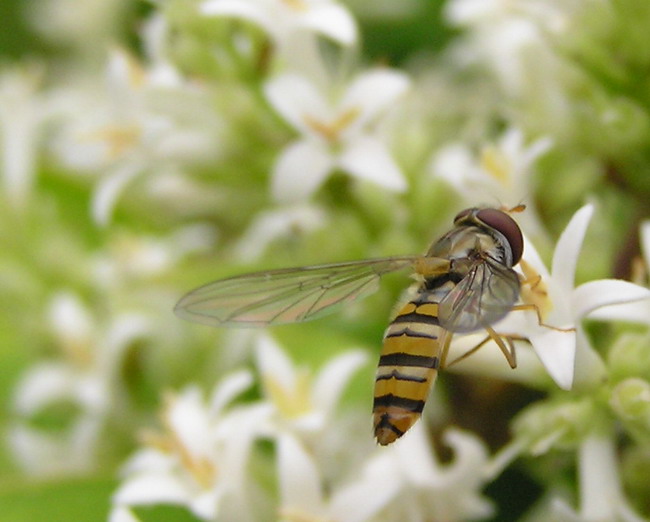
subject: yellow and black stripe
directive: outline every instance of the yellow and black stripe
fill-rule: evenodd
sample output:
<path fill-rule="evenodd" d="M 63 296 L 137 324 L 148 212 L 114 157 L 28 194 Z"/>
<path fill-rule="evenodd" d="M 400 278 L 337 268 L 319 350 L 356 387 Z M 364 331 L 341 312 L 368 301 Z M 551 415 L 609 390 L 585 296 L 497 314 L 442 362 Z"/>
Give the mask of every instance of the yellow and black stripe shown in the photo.
<path fill-rule="evenodd" d="M 436 292 L 424 292 L 419 294 L 418 298 L 406 304 L 399 312 L 387 329 L 377 371 L 374 393 L 373 415 L 375 436 L 379 444 L 384 445 L 390 444 L 405 433 L 419 418 L 436 375 L 439 364 L 439 341 L 438 304 L 431 301 L 437 297 Z"/>

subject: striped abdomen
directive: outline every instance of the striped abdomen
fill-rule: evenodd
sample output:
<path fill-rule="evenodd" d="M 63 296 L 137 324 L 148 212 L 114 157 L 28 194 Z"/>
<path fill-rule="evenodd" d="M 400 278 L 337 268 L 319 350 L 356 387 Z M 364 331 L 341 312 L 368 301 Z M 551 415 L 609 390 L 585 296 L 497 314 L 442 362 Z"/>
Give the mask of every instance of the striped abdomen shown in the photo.
<path fill-rule="evenodd" d="M 419 418 L 436 375 L 439 364 L 439 344 L 438 337 L 441 330 L 438 324 L 438 304 L 427 300 L 434 298 L 435 293 L 425 293 L 405 305 L 399 312 L 386 331 L 375 382 L 373 414 L 375 436 L 379 444 L 387 445 L 403 435 Z"/>

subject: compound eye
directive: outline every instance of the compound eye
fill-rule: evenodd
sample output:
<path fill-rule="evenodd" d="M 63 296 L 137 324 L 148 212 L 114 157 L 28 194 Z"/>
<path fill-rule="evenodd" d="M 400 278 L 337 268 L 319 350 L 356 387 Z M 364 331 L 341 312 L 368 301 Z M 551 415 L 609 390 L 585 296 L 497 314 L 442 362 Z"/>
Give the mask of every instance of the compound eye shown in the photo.
<path fill-rule="evenodd" d="M 478 210 L 475 208 L 469 208 L 461 211 L 454 217 L 454 223 L 458 223 L 461 220 L 472 214 L 475 210 Z"/>
<path fill-rule="evenodd" d="M 487 225 L 501 233 L 507 240 L 511 248 L 513 259 L 513 266 L 518 263 L 523 253 L 523 235 L 517 223 L 505 212 L 495 209 L 488 208 L 479 210 L 476 215 L 478 219 Z"/>

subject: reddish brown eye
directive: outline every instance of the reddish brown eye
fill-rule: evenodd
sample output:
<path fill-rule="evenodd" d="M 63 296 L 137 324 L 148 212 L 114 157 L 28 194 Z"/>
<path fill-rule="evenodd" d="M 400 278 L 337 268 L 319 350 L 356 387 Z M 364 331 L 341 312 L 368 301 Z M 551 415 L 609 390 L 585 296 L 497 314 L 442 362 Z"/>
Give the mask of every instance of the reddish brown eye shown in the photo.
<path fill-rule="evenodd" d="M 486 208 L 478 211 L 477 216 L 482 222 L 500 232 L 507 240 L 511 248 L 513 259 L 512 265 L 517 264 L 521 258 L 523 251 L 523 237 L 520 229 L 517 223 L 506 213 L 496 209 Z"/>

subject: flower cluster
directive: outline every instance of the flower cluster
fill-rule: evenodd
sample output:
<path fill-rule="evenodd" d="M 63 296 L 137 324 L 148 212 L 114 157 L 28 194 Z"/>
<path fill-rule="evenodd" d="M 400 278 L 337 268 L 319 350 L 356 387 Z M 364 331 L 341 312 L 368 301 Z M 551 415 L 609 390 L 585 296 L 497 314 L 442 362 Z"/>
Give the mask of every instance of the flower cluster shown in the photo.
<path fill-rule="evenodd" d="M 629 521 L 649 520 L 650 354 L 650 235 L 647 145 L 650 140 L 650 93 L 641 81 L 648 69 L 646 34 L 650 13 L 645 1 L 448 0 L 444 2 L 340 0 L 153 0 L 141 10 L 122 0 L 92 1 L 47 0 L 25 11 L 21 26 L 48 52 L 0 66 L 0 225 L 1 385 L 7 393 L 0 469 L 11 476 L 0 493 L 14 519 L 45 519 L 54 486 L 65 516 L 76 520 L 79 498 L 100 506 L 112 522 L 131 522 L 188 516 L 205 521 L 363 522 L 490 519 Z M 448 229 L 457 211 L 478 205 L 509 209 L 524 233 L 524 252 L 515 268 L 521 284 L 519 302 L 491 328 L 504 340 L 500 346 L 482 332 L 456 333 L 421 421 L 387 448 L 374 445 L 370 426 L 373 366 L 388 319 L 409 281 L 385 276 L 382 291 L 321 320 L 271 331 L 209 328 L 180 322 L 171 312 L 181 293 L 201 283 L 247 271 L 416 254 Z"/>

